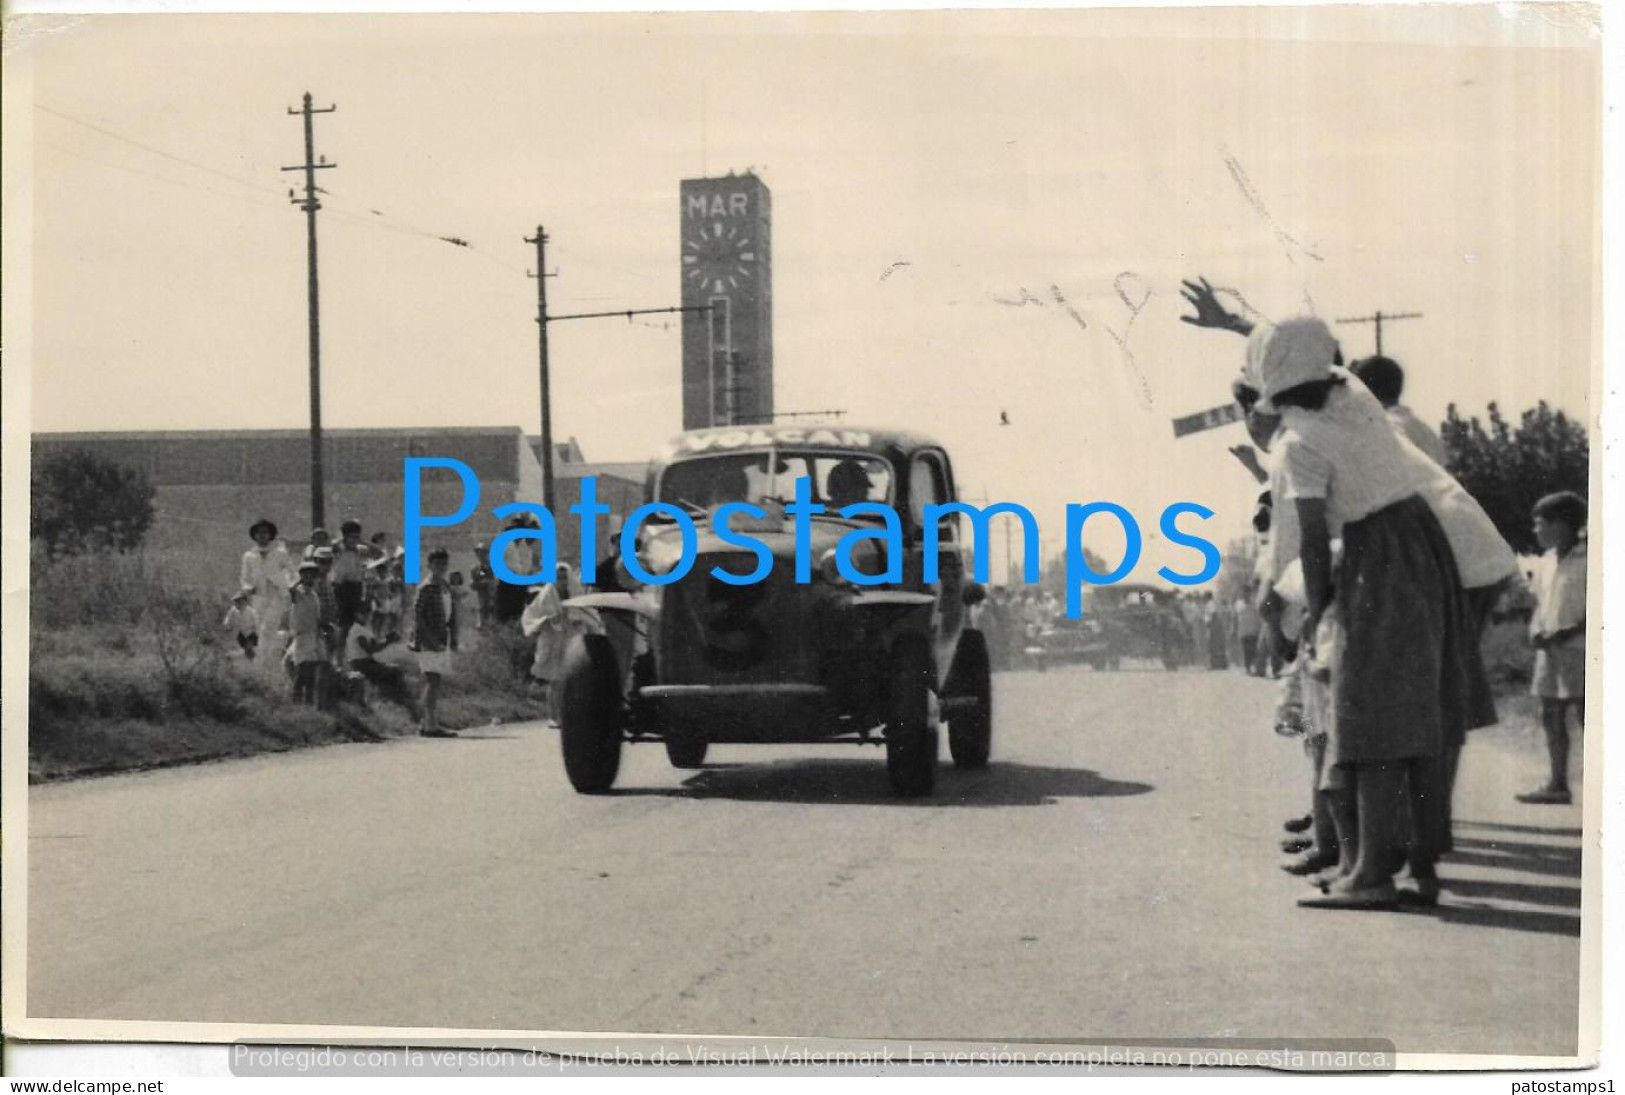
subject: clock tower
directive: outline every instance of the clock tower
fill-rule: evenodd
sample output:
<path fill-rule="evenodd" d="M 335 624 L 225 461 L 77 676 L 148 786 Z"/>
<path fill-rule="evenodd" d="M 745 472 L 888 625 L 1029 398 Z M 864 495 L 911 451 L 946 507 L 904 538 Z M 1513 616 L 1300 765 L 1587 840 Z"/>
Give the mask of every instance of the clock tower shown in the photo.
<path fill-rule="evenodd" d="M 682 180 L 680 186 L 682 304 L 687 308 L 706 307 L 710 310 L 683 312 L 683 428 L 770 422 L 773 414 L 770 235 L 770 194 L 763 181 L 750 173 L 716 178 Z"/>

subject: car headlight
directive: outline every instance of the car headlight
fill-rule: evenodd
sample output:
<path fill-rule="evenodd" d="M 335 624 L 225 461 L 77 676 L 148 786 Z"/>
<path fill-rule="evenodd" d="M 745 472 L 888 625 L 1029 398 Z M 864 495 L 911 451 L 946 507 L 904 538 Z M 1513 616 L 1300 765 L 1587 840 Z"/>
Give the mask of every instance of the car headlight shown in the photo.
<path fill-rule="evenodd" d="M 845 589 L 852 588 L 853 584 L 846 579 L 840 572 L 837 562 L 836 548 L 832 547 L 823 552 L 818 561 L 816 570 L 820 579 L 832 586 Z"/>

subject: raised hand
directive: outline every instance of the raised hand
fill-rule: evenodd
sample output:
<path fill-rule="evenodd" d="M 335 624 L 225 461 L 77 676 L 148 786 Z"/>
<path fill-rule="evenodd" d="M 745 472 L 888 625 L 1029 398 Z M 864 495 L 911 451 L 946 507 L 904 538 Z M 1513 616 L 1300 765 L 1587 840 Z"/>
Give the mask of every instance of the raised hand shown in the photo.
<path fill-rule="evenodd" d="M 1228 310 L 1218 299 L 1217 292 L 1207 279 L 1199 278 L 1194 281 L 1187 279 L 1182 281 L 1181 297 L 1195 309 L 1195 315 L 1185 315 L 1180 317 L 1182 321 L 1198 327 L 1236 331 L 1243 334 L 1250 333 L 1252 325 L 1241 316 Z"/>
<path fill-rule="evenodd" d="M 1263 483 L 1268 480 L 1268 475 L 1261 463 L 1257 453 L 1253 446 L 1244 444 L 1229 446 L 1228 450 L 1253 476 L 1258 482 Z"/>

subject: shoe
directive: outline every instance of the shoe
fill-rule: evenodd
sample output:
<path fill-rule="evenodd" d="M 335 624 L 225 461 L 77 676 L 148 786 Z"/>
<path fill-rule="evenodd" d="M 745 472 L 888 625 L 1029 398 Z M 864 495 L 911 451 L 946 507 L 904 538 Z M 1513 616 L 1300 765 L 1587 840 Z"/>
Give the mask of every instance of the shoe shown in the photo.
<path fill-rule="evenodd" d="M 1433 908 L 1438 906 L 1440 894 L 1440 884 L 1437 879 L 1415 880 L 1414 887 L 1396 890 L 1399 903 L 1404 906 L 1422 908 Z"/>
<path fill-rule="evenodd" d="M 1313 839 L 1302 836 L 1295 836 L 1283 839 L 1280 844 L 1281 850 L 1287 854 L 1296 854 L 1307 850 L 1313 846 Z"/>
<path fill-rule="evenodd" d="M 1519 802 L 1527 804 L 1572 804 L 1571 792 L 1566 788 L 1544 787 L 1535 791 L 1517 794 L 1516 798 Z"/>
<path fill-rule="evenodd" d="M 441 729 L 425 729 L 420 731 L 420 736 L 432 738 L 454 738 L 458 736 L 456 731 Z"/>
<path fill-rule="evenodd" d="M 1297 834 L 1307 831 L 1313 825 L 1313 819 L 1310 814 L 1289 819 L 1282 825 L 1285 832 Z"/>
<path fill-rule="evenodd" d="M 1317 896 L 1300 898 L 1297 902 L 1298 907 L 1338 909 L 1361 911 L 1389 911 L 1399 908 L 1398 894 L 1391 882 L 1364 889 L 1335 889 Z"/>

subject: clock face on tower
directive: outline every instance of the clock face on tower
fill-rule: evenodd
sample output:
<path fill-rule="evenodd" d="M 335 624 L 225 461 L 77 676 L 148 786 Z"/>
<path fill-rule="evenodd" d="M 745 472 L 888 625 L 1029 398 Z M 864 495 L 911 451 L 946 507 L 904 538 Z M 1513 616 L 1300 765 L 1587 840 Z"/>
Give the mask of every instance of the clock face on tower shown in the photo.
<path fill-rule="evenodd" d="M 730 295 L 751 282 L 756 268 L 755 246 L 747 227 L 728 224 L 721 220 L 714 220 L 702 227 L 697 238 L 686 241 L 682 258 L 685 280 L 694 284 L 703 292 L 714 295 Z"/>

